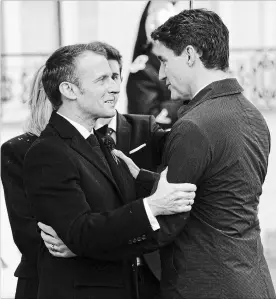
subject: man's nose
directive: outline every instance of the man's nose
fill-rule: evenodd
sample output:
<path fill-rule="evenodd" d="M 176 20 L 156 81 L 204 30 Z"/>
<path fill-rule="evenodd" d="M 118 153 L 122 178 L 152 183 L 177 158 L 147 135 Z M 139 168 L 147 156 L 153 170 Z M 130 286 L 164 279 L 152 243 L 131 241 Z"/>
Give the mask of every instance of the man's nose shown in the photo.
<path fill-rule="evenodd" d="M 109 88 L 109 92 L 111 93 L 118 94 L 120 91 L 119 85 L 111 78 L 110 77 Z"/>
<path fill-rule="evenodd" d="M 165 73 L 163 64 L 161 63 L 159 71 L 159 80 L 165 80 L 166 78 L 166 74 Z"/>

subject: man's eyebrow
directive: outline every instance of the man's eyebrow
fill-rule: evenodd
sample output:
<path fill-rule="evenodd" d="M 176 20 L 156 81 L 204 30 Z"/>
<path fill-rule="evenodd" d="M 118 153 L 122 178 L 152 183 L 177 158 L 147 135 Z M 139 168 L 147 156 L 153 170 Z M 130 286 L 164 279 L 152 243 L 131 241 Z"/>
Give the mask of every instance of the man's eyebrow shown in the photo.
<path fill-rule="evenodd" d="M 112 74 L 110 73 L 105 73 L 107 74 L 103 74 L 94 80 L 94 82 L 96 82 L 100 80 L 105 79 L 112 76 Z"/>

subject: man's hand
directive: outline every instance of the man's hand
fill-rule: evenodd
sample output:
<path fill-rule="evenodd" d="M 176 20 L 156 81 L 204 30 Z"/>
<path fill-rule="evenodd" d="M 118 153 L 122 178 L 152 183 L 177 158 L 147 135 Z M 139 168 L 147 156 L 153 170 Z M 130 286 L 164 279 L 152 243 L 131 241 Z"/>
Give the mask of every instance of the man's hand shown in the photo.
<path fill-rule="evenodd" d="M 172 122 L 170 118 L 168 116 L 168 110 L 164 108 L 163 108 L 160 113 L 155 117 L 157 118 L 155 118 L 157 123 L 164 124 L 170 124 Z"/>
<path fill-rule="evenodd" d="M 135 179 L 136 179 L 140 171 L 140 168 L 134 163 L 132 159 L 126 156 L 123 152 L 119 150 L 113 149 L 113 151 L 112 152 L 118 157 L 124 161 L 128 167 L 130 172 Z"/>
<path fill-rule="evenodd" d="M 167 176 L 168 166 L 161 174 L 159 182 L 155 193 L 145 199 L 147 202 L 154 216 L 163 215 L 170 215 L 190 211 L 192 207 L 191 206 L 194 202 L 196 187 L 194 184 L 186 183 L 172 184 L 174 183 L 168 183 Z"/>
<path fill-rule="evenodd" d="M 40 222 L 39 221 L 38 225 L 41 230 L 41 236 L 43 240 L 45 245 L 48 249 L 51 254 L 56 257 L 68 258 L 77 256 L 63 243 L 63 242 L 58 236 L 57 234 L 52 227 L 46 225 Z"/>

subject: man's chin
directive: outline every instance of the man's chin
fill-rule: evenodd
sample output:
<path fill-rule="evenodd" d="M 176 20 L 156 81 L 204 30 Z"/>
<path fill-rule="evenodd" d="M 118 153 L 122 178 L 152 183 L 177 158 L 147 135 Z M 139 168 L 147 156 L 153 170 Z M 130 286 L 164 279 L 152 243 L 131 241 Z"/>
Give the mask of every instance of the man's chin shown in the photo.
<path fill-rule="evenodd" d="M 183 99 L 183 96 L 178 92 L 174 90 L 171 90 L 171 99 L 170 97 L 171 101 L 178 101 Z"/>
<path fill-rule="evenodd" d="M 111 117 L 115 116 L 116 112 L 115 108 L 113 109 L 109 109 L 108 111 L 104 111 L 106 112 L 102 114 L 101 118 L 113 118 Z"/>

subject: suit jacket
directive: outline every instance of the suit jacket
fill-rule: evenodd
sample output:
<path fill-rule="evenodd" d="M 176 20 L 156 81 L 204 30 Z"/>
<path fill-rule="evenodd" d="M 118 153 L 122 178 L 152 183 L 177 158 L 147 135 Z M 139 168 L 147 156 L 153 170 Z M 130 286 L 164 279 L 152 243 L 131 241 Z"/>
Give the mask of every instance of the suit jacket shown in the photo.
<path fill-rule="evenodd" d="M 117 116 L 117 139 L 116 148 L 122 151 L 134 161 L 139 167 L 152 171 L 156 171 L 158 167 L 162 161 L 162 153 L 167 133 L 163 130 L 160 127 L 156 122 L 153 116 L 149 115 L 139 115 L 125 114 L 123 115 L 118 113 Z M 147 145 L 135 152 L 131 154 L 129 152 L 143 144 Z"/>
<path fill-rule="evenodd" d="M 64 242 L 78 256 L 70 259 L 60 259 L 52 257 L 45 246 L 41 246 L 39 258 L 39 277 L 40 281 L 38 298 L 86 298 L 98 294 L 98 289 L 109 287 L 120 292 L 128 283 L 127 269 L 130 265 L 123 255 L 117 256 L 115 261 L 108 261 L 104 255 L 105 250 L 128 244 L 130 239 L 138 238 L 143 242 L 152 235 L 152 230 L 141 200 L 135 201 L 135 188 L 130 188 L 126 197 L 116 174 L 116 168 L 109 159 L 107 153 L 103 154 L 104 148 L 100 140 L 94 139 L 94 144 L 90 145 L 68 121 L 54 112 L 46 128 L 32 146 L 26 155 L 24 165 L 25 186 L 28 198 L 31 202 L 37 219 L 53 227 Z M 124 184 L 129 186 L 133 185 L 133 180 L 129 173 Z M 117 295 L 127 299 L 127 295 Z M 108 259 L 113 260 L 112 254 Z"/>
<path fill-rule="evenodd" d="M 27 200 L 24 190 L 23 179 L 23 163 L 26 152 L 37 137 L 29 134 L 22 134 L 4 143 L 1 147 L 1 176 L 6 204 L 8 214 L 14 241 L 22 255 L 21 260 L 14 274 L 17 277 L 34 282 L 38 276 L 37 269 L 37 259 L 40 241 L 40 236 L 37 232 L 37 225 L 34 217 L 32 217 L 30 204 Z M 32 293 L 25 293 L 26 297 L 34 298 Z M 17 293 L 23 293 L 20 289 L 20 284 L 17 287 Z"/>
<path fill-rule="evenodd" d="M 178 215 L 159 217 L 161 230 L 156 233 L 156 242 L 162 247 L 160 251 L 162 267 L 161 298 L 179 299 L 212 298 L 234 299 L 239 298 L 276 298 L 269 270 L 263 254 L 258 216 L 258 206 L 264 180 L 266 175 L 270 145 L 270 134 L 264 118 L 254 105 L 247 100 L 242 93 L 243 90 L 235 79 L 227 79 L 212 83 L 198 93 L 190 103 L 181 108 L 179 118 L 168 135 L 164 149 L 163 164 L 169 167 L 168 182 L 189 182 L 197 185 L 196 199 L 191 212 Z M 134 244 L 124 247 L 126 257 L 128 251 L 132 253 L 154 248 L 157 244 L 151 243 Z"/>
<path fill-rule="evenodd" d="M 155 121 L 154 117 L 149 115 L 138 115 L 124 114 L 124 115 L 117 113 L 117 133 L 116 137 L 117 139 L 116 148 L 122 151 L 128 156 L 141 168 L 153 171 L 156 171 L 161 162 L 163 149 L 167 132 L 161 129 Z M 155 250 L 155 252 L 145 254 L 144 257 L 149 267 L 157 279 L 160 280 L 161 276 L 161 266 L 159 252 Z M 148 196 L 152 188 L 152 184 L 149 189 L 145 189 L 145 182 L 142 181 L 141 185 L 136 184 L 137 194 L 144 197 Z M 143 144 L 147 145 L 133 154 L 129 154 L 130 151 L 138 147 Z"/>

